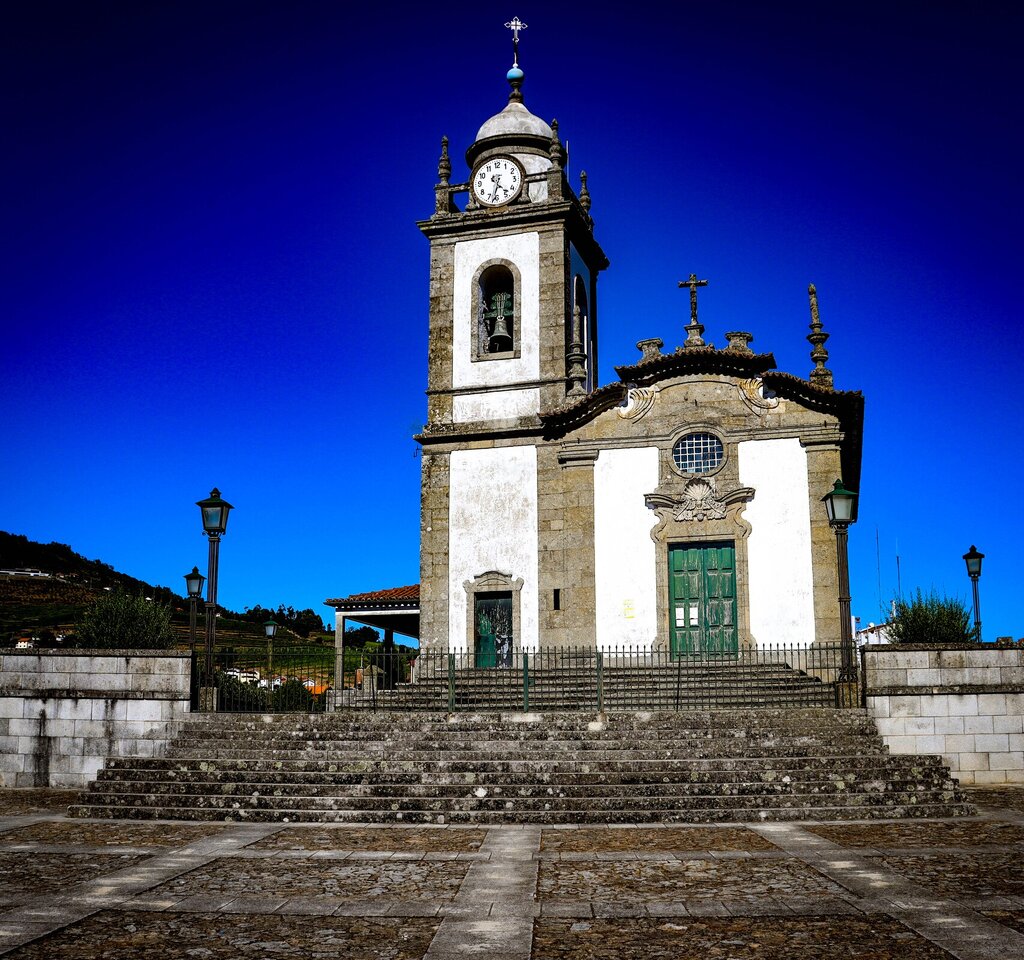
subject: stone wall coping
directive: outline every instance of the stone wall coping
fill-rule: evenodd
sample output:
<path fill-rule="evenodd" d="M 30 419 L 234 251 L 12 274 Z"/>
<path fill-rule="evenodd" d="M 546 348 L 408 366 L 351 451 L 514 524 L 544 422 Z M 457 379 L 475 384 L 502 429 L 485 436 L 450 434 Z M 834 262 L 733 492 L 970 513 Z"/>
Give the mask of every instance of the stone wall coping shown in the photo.
<path fill-rule="evenodd" d="M 976 694 L 1024 694 L 1024 684 L 1016 683 L 994 683 L 992 684 L 956 684 L 925 686 L 882 686 L 869 689 L 866 693 L 867 698 L 889 696 L 934 696 L 938 695 L 961 696 Z"/>
<path fill-rule="evenodd" d="M 878 643 L 864 645 L 863 649 L 865 653 L 922 652 L 939 652 L 949 650 L 987 651 L 985 650 L 1004 652 L 1015 648 L 1000 647 L 993 643 L 960 643 L 926 644 Z"/>
<path fill-rule="evenodd" d="M 170 650 L 139 650 L 123 649 L 79 648 L 63 650 L 51 649 L 34 649 L 0 648 L 0 657 L 14 656 L 35 657 L 106 657 L 123 659 L 136 658 L 170 658 L 189 659 L 191 655 L 190 651 Z"/>
<path fill-rule="evenodd" d="M 48 688 L 37 688 L 27 689 L 23 687 L 12 688 L 0 686 L 0 699 L 41 700 L 84 700 L 89 699 L 109 701 L 131 700 L 152 701 L 169 701 L 182 702 L 190 700 L 190 693 L 186 691 L 164 691 L 154 690 L 136 691 L 100 689 Z"/>

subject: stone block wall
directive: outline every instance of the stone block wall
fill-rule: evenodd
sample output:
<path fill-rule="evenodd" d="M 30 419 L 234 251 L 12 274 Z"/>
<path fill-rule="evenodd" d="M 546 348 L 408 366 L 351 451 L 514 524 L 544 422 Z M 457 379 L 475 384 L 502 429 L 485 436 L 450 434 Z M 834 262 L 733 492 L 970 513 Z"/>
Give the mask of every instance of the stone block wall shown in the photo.
<path fill-rule="evenodd" d="M 895 754 L 940 754 L 962 784 L 1024 783 L 1024 649 L 998 649 L 990 645 L 949 649 L 881 645 L 865 647 L 863 653 L 866 706 L 890 751 Z"/>
<path fill-rule="evenodd" d="M 44 651 L 0 650 L 0 786 L 82 788 L 94 777 L 108 756 L 159 756 L 176 733 L 190 706 L 190 659 L 188 653 L 109 651 Z"/>

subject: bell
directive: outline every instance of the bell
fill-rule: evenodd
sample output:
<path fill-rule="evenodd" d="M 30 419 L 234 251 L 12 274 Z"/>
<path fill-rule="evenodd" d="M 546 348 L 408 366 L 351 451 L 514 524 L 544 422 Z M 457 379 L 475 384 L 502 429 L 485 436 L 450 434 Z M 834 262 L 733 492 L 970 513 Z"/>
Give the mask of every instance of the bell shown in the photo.
<path fill-rule="evenodd" d="M 507 351 L 512 349 L 512 338 L 508 328 L 505 316 L 499 313 L 495 320 L 493 331 L 489 339 L 489 352 L 500 352 Z"/>

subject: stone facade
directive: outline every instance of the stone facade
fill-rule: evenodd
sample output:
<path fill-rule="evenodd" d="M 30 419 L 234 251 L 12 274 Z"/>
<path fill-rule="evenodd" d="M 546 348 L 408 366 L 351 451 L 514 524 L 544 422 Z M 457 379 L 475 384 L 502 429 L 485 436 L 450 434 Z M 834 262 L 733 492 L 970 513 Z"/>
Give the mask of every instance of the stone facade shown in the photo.
<path fill-rule="evenodd" d="M 964 784 L 1024 783 L 1024 650 L 983 647 L 956 649 L 915 648 L 887 645 L 866 647 L 863 653 L 866 706 L 890 751 L 895 754 L 940 754 L 954 775 Z"/>
<path fill-rule="evenodd" d="M 428 420 L 423 431 L 420 640 L 425 648 L 472 650 L 472 629 L 467 636 L 467 584 L 491 573 L 522 586 L 515 591 L 516 650 L 541 647 L 668 648 L 670 628 L 670 547 L 705 548 L 721 544 L 734 551 L 736 636 L 740 647 L 839 641 L 836 541 L 820 501 L 840 476 L 851 489 L 859 487 L 862 397 L 832 388 L 813 289 L 811 301 L 816 370 L 811 382 L 776 371 L 773 355 L 752 353 L 750 333 L 731 331 L 725 350 L 704 344 L 693 303 L 688 342 L 673 352 L 663 352 L 661 340 L 641 340 L 639 362 L 618 368 L 619 381 L 597 389 L 597 277 L 609 263 L 595 237 L 588 192 L 576 197 L 565 176 L 556 128 L 545 147 L 547 125 L 524 110 L 516 83 L 508 107 L 486 123 L 466 154 L 476 182 L 487 158 L 510 156 L 523 166 L 526 184 L 514 201 L 495 207 L 473 196 L 457 204 L 468 185 L 450 186 L 447 151 L 442 158 L 435 215 L 419 224 L 430 243 L 430 318 L 428 368 Z M 492 357 L 485 354 L 486 298 L 481 278 L 495 264 L 509 272 L 513 346 Z M 673 461 L 673 445 L 692 433 L 708 434 L 722 444 L 721 463 L 698 473 L 683 473 Z"/>
<path fill-rule="evenodd" d="M 141 651 L 67 652 L 55 653 L 0 649 L 0 786 L 85 788 L 110 756 L 158 756 L 176 734 L 188 711 L 190 695 L 190 659 L 188 654 Z"/>

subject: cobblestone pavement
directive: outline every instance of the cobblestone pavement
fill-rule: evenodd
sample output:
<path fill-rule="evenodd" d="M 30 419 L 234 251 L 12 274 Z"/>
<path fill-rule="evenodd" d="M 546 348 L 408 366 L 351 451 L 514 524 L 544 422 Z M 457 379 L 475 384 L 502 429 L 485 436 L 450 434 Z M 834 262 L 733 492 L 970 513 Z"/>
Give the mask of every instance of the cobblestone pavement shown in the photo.
<path fill-rule="evenodd" d="M 67 794 L 0 790 L 0 955 L 21 960 L 126 960 L 140 956 L 194 960 L 345 957 L 360 960 L 458 960 L 480 955 L 492 960 L 698 960 L 806 960 L 841 957 L 865 960 L 1024 960 L 1024 791 L 987 789 L 975 794 L 982 813 L 973 819 L 863 823 L 775 823 L 712 826 L 502 827 L 140 823 L 66 819 Z"/>

